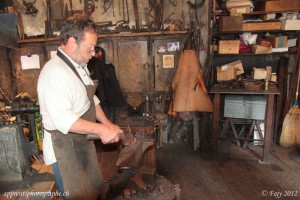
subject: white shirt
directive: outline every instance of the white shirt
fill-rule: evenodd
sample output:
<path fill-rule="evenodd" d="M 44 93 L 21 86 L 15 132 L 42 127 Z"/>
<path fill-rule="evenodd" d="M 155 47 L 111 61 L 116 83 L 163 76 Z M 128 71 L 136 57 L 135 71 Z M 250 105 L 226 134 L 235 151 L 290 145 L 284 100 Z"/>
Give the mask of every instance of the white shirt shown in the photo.
<path fill-rule="evenodd" d="M 42 120 L 44 128 L 48 130 L 57 130 L 66 135 L 74 122 L 88 110 L 90 106 L 90 102 L 88 98 L 86 89 L 82 82 L 68 65 L 56 55 L 45 64 L 39 76 L 37 88 L 40 107 L 40 112 L 42 115 Z M 53 164 L 56 160 L 54 153 L 51 137 L 51 133 L 44 131 L 43 146 L 43 151 L 45 164 L 48 165 Z M 74 65 L 85 85 L 93 85 L 93 83 L 89 76 L 89 72 L 87 66 L 82 67 L 77 64 L 65 54 L 59 49 L 71 62 Z M 100 103 L 98 98 L 94 96 L 95 105 Z"/>

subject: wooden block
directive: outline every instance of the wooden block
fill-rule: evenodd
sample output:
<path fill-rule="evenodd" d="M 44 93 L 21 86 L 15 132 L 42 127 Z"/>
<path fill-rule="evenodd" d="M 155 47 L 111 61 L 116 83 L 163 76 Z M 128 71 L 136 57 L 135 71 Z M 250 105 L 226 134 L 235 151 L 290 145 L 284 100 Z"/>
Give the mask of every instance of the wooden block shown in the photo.
<path fill-rule="evenodd" d="M 240 31 L 242 30 L 243 22 L 243 17 L 241 16 L 222 16 L 219 21 L 219 31 L 223 32 L 230 31 Z"/>
<path fill-rule="evenodd" d="M 220 40 L 219 43 L 219 54 L 239 54 L 239 52 L 240 40 Z"/>
<path fill-rule="evenodd" d="M 257 54 L 271 54 L 272 52 L 272 48 L 271 46 L 267 47 L 255 44 L 253 44 L 252 46 L 251 44 L 252 53 Z"/>
<path fill-rule="evenodd" d="M 258 22 L 254 23 L 244 23 L 243 26 L 242 30 L 245 31 L 252 31 L 269 30 L 280 30 L 281 28 L 281 22 Z"/>

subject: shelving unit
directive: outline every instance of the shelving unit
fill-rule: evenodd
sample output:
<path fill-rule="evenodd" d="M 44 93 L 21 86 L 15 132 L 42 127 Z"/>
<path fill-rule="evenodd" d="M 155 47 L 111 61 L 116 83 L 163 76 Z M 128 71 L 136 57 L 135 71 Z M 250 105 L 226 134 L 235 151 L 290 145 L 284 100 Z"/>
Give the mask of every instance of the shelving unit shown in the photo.
<path fill-rule="evenodd" d="M 253 67 L 262 68 L 266 66 L 272 66 L 272 72 L 277 74 L 277 84 L 278 92 L 274 97 L 274 106 L 270 105 L 269 109 L 274 109 L 273 118 L 271 122 L 267 120 L 268 126 L 267 144 L 265 143 L 268 152 L 269 141 L 279 141 L 279 133 L 282 121 L 283 112 L 282 108 L 285 104 L 286 99 L 288 94 L 287 93 L 289 74 L 288 69 L 294 65 L 294 63 L 298 58 L 296 47 L 295 47 L 285 52 L 274 52 L 270 54 L 255 54 L 251 52 L 235 54 L 220 54 L 216 51 L 211 52 L 210 56 L 212 57 L 210 65 L 211 69 L 210 84 L 209 88 L 213 88 L 209 91 L 214 97 L 214 108 L 216 107 L 218 113 L 214 113 L 213 130 L 213 143 L 217 146 L 218 135 L 220 131 L 219 122 L 223 113 L 222 112 L 222 105 L 224 103 L 220 95 L 224 96 L 228 92 L 239 89 L 233 88 L 226 88 L 214 87 L 221 84 L 217 84 L 216 67 L 239 60 L 241 60 L 244 70 L 244 74 L 240 77 L 250 76 Z M 274 11 L 267 11 L 257 10 L 251 13 L 244 13 L 235 18 L 238 20 L 233 19 L 227 23 L 228 27 L 220 28 L 221 18 L 228 16 L 230 16 L 230 14 L 224 10 L 221 13 L 211 9 L 211 21 L 214 21 L 212 28 L 210 37 L 211 44 L 219 45 L 219 40 L 239 40 L 240 34 L 247 33 L 257 34 L 259 38 L 264 38 L 265 33 L 269 33 L 273 35 L 282 35 L 297 38 L 299 43 L 300 34 L 300 30 L 282 30 L 281 27 L 271 30 L 264 27 L 260 30 L 246 31 L 243 30 L 244 19 L 256 18 L 261 15 L 275 13 L 275 14 L 282 13 L 278 10 Z M 295 12 L 299 12 L 300 8 L 281 11 L 286 12 L 290 11 Z M 211 0 L 211 8 L 213 9 L 216 2 L 216 0 Z M 240 94 L 250 93 L 242 89 L 242 92 L 235 92 L 235 94 Z M 260 3 L 266 1 L 255 0 L 255 3 Z M 254 92 L 260 93 L 264 90 L 259 90 Z M 229 90 L 226 92 L 222 91 L 224 90 Z M 238 24 L 241 28 L 237 27 Z"/>
<path fill-rule="evenodd" d="M 278 29 L 274 30 L 264 29 L 266 30 L 261 30 L 243 31 L 242 29 L 238 30 L 230 31 L 226 30 L 220 31 L 220 19 L 225 16 L 229 16 L 231 14 L 227 10 L 223 9 L 221 13 L 211 10 L 210 14 L 215 14 L 215 16 L 211 16 L 212 21 L 216 16 L 216 20 L 212 29 L 210 39 L 211 37 L 211 41 L 216 41 L 215 44 L 218 45 L 218 40 L 225 40 L 229 38 L 239 40 L 239 35 L 243 33 L 248 33 L 257 34 L 259 38 L 263 38 L 265 33 L 269 33 L 273 35 L 287 35 L 298 38 L 300 34 L 300 30 L 284 30 Z M 224 65 L 229 59 L 225 57 L 232 57 L 232 63 L 238 56 L 241 60 L 245 59 L 247 60 L 250 56 L 261 57 L 258 60 L 262 57 L 280 57 L 284 56 L 287 57 L 292 56 L 296 54 L 296 48 L 285 52 L 274 52 L 271 54 L 265 53 L 267 54 L 254 54 L 250 52 L 237 54 L 220 54 L 214 51 L 212 54 L 214 58 L 211 64 L 213 71 L 218 64 L 221 63 L 217 61 L 224 59 Z M 256 10 L 254 12 L 241 14 L 238 20 L 243 20 L 241 19 L 252 17 L 256 18 L 259 15 L 274 13 L 276 14 L 281 13 L 279 10 L 272 11 L 268 11 Z M 256 6 L 260 4 L 265 4 L 265 1 L 257 0 L 252 1 Z M 211 0 L 211 5 L 210 3 L 212 9 L 218 3 L 217 0 Z M 300 9 L 295 9 L 281 11 L 285 12 L 291 11 L 292 12 L 298 12 Z M 254 67 L 245 62 L 245 68 Z M 264 64 L 269 65 L 271 64 L 267 62 L 265 63 L 257 63 L 255 64 L 262 65 Z M 277 66 L 273 66 L 274 72 L 277 70 Z M 234 21 L 232 27 L 236 29 Z M 261 9 L 264 6 L 260 6 Z M 257 22 L 258 25 L 261 22 Z M 241 24 L 246 24 L 245 22 Z M 212 77 L 214 79 L 216 78 Z"/>

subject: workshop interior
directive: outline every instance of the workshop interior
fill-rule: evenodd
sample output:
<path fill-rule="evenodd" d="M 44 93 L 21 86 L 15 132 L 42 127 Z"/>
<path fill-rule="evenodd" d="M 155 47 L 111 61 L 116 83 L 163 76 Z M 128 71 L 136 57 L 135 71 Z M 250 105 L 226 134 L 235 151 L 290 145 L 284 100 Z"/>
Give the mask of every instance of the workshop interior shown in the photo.
<path fill-rule="evenodd" d="M 275 197 L 272 190 L 291 191 L 288 196 L 297 196 L 300 186 L 299 181 L 286 182 L 285 177 L 298 177 L 294 174 L 300 167 L 300 114 L 299 103 L 300 67 L 300 0 L 108 0 L 0 0 L 0 194 L 0 198 L 25 199 L 41 199 L 60 199 L 51 166 L 45 166 L 43 159 L 43 126 L 37 91 L 37 81 L 44 64 L 54 56 L 60 43 L 59 38 L 61 25 L 68 17 L 78 14 L 88 15 L 96 24 L 98 39 L 94 57 L 89 61 L 88 66 L 91 77 L 98 80 L 99 84 L 96 94 L 107 117 L 124 130 L 125 136 L 117 143 L 106 145 L 91 135 L 86 140 L 94 140 L 104 180 L 101 190 L 101 199 L 219 199 L 255 199 L 266 196 Z M 260 177 L 249 176 L 250 186 L 243 182 L 233 181 L 224 172 L 245 173 L 239 168 L 240 163 L 253 174 L 259 169 L 265 184 L 260 185 L 250 181 Z M 268 188 L 266 194 L 258 192 L 256 187 Z M 189 156 L 179 156 L 187 149 Z M 174 156 L 176 147 L 178 155 Z M 227 166 L 230 161 L 235 163 Z M 236 189 L 242 186 L 244 190 Z"/>

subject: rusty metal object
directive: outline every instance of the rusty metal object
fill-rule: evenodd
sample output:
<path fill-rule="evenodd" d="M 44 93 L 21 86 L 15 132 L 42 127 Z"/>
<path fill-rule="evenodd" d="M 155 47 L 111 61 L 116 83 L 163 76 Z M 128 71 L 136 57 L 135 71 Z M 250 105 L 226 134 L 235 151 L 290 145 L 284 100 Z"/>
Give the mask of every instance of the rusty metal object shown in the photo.
<path fill-rule="evenodd" d="M 106 186 L 109 184 L 105 191 L 110 194 L 102 194 L 102 197 L 106 197 L 108 199 L 121 199 L 119 200 L 132 199 L 140 200 L 145 199 L 164 199 L 168 200 L 179 199 L 180 195 L 180 190 L 178 185 L 173 185 L 163 177 L 158 175 L 156 171 L 155 148 L 155 137 L 154 120 L 152 119 L 140 116 L 132 116 L 124 115 L 117 120 L 117 124 L 121 127 L 129 127 L 125 132 L 125 136 L 127 136 L 129 141 L 134 137 L 137 141 L 133 144 L 129 144 L 123 141 L 121 145 L 116 165 L 118 168 L 118 174 L 114 176 L 106 182 Z"/>
<path fill-rule="evenodd" d="M 154 145 L 154 139 L 142 137 L 140 136 L 136 136 L 136 140 L 135 144 L 125 146 L 125 147 L 121 149 L 116 165 L 121 168 L 124 167 L 139 167 L 141 164 L 143 155 L 148 148 Z"/>

